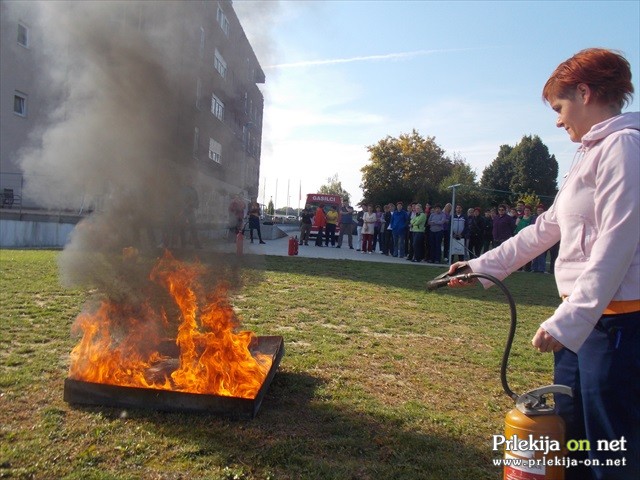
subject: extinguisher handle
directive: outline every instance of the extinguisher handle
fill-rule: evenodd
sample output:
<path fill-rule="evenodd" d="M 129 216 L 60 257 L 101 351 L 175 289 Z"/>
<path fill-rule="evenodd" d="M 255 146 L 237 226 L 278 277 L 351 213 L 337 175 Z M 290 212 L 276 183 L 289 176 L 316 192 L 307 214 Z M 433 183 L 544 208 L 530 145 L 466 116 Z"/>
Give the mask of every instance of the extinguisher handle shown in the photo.
<path fill-rule="evenodd" d="M 541 387 L 522 394 L 516 399 L 516 408 L 527 415 L 539 415 L 546 414 L 553 411 L 553 407 L 547 406 L 545 396 L 551 394 L 564 394 L 573 397 L 573 392 L 571 388 L 565 385 L 558 384 L 554 384 Z"/>
<path fill-rule="evenodd" d="M 559 384 L 552 384 L 535 389 L 528 392 L 522 395 L 530 395 L 539 397 L 548 394 L 554 394 L 556 393 L 568 395 L 572 397 L 573 396 L 573 392 L 571 388 L 565 385 Z"/>
<path fill-rule="evenodd" d="M 439 275 L 430 281 L 427 282 L 426 287 L 427 291 L 432 291 L 443 287 L 447 285 L 452 279 L 457 278 L 462 279 L 467 281 L 470 279 L 465 275 L 471 272 L 470 268 L 466 267 L 456 269 L 453 275 L 450 275 L 448 271 L 445 272 Z"/>

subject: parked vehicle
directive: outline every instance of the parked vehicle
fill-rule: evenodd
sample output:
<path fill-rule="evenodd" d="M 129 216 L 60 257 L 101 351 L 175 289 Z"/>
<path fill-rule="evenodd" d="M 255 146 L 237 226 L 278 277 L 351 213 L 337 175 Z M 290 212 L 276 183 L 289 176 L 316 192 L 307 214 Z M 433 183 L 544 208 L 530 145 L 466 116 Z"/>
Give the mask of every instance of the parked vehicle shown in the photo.
<path fill-rule="evenodd" d="M 307 194 L 305 208 L 313 212 L 315 212 L 320 205 L 324 205 L 324 210 L 326 214 L 334 205 L 339 212 L 342 202 L 342 197 L 339 195 L 316 193 L 313 194 Z M 314 238 L 317 237 L 318 232 L 318 228 L 312 225 L 310 236 Z M 336 235 L 339 235 L 339 223 L 336 228 Z"/>

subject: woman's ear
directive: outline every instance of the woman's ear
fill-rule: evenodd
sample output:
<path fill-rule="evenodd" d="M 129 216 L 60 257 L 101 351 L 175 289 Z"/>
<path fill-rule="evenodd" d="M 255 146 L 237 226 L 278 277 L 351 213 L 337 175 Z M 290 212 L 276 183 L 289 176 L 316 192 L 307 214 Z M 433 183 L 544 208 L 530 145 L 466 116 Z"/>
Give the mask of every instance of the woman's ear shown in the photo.
<path fill-rule="evenodd" d="M 576 90 L 582 103 L 585 105 L 589 103 L 592 97 L 592 91 L 589 85 L 585 83 L 581 83 L 577 85 L 577 89 Z"/>

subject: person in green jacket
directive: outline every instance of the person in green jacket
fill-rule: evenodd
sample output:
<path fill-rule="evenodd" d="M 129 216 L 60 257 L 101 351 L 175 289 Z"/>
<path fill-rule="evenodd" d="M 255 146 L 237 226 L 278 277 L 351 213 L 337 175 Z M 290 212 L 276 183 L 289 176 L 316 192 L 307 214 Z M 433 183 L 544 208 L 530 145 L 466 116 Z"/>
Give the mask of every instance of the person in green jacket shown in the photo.
<path fill-rule="evenodd" d="M 534 223 L 535 223 L 535 219 L 532 214 L 532 210 L 529 205 L 525 205 L 523 209 L 523 214 L 518 216 L 516 220 L 514 234 L 517 234 L 525 228 Z M 531 272 L 531 262 L 529 262 L 519 269 L 519 271 Z"/>
<path fill-rule="evenodd" d="M 410 220 L 410 232 L 412 236 L 413 252 L 413 256 L 407 259 L 413 262 L 420 262 L 424 259 L 425 243 L 425 227 L 427 219 L 421 204 L 417 204 L 414 206 L 416 215 Z"/>

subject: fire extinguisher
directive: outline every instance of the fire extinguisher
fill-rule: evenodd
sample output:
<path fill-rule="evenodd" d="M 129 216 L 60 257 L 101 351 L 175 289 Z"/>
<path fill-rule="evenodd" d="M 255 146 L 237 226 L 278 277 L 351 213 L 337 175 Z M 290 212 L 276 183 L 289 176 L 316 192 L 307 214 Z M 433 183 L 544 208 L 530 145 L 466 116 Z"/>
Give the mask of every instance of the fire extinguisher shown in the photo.
<path fill-rule="evenodd" d="M 298 254 L 298 242 L 297 237 L 289 237 L 288 248 L 288 255 L 292 256 Z"/>
<path fill-rule="evenodd" d="M 512 461 L 510 465 L 504 464 L 503 480 L 517 480 L 521 479 L 532 480 L 564 480 L 564 467 L 561 459 L 566 455 L 565 444 L 565 427 L 563 419 L 555 414 L 552 407 L 546 404 L 545 395 L 557 393 L 572 396 L 572 390 L 568 386 L 560 385 L 550 385 L 532 390 L 517 397 L 515 407 L 506 414 L 504 437 L 513 441 L 505 449 L 504 458 Z M 544 449 L 535 451 L 520 449 L 513 439 L 540 441 L 540 446 Z M 559 447 L 545 454 L 545 450 L 555 445 Z"/>
<path fill-rule="evenodd" d="M 553 407 L 546 404 L 546 395 L 557 394 L 573 395 L 571 388 L 567 386 L 554 384 L 538 388 L 519 395 L 510 390 L 507 380 L 507 365 L 517 325 L 515 303 L 510 293 L 504 284 L 496 278 L 490 275 L 462 270 L 451 275 L 447 272 L 428 282 L 427 289 L 432 290 L 445 286 L 454 278 L 467 281 L 473 278 L 484 278 L 498 286 L 506 296 L 510 307 L 511 317 L 510 328 L 502 359 L 500 376 L 504 392 L 515 401 L 515 407 L 506 414 L 505 421 L 504 441 L 505 446 L 504 457 L 505 461 L 503 471 L 503 480 L 564 480 L 564 470 L 563 458 L 566 454 L 565 443 L 565 427 L 563 419 L 554 413 Z"/>

